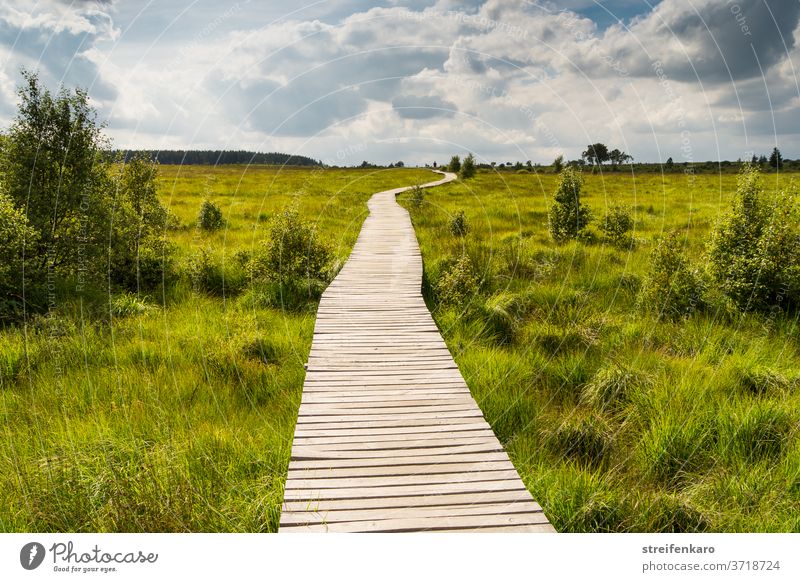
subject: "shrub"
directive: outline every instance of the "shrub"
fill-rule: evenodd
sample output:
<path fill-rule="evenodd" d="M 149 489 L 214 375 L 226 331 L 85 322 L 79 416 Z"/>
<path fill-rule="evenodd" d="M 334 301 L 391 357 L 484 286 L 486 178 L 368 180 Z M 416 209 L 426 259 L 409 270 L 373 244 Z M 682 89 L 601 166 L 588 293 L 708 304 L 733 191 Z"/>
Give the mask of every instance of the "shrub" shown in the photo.
<path fill-rule="evenodd" d="M 761 177 L 757 168 L 746 163 L 740 175 L 737 190 L 731 210 L 714 228 L 708 247 L 708 259 L 709 271 L 724 293 L 741 311 L 768 311 L 772 306 L 784 307 L 797 303 L 800 298 L 800 216 L 795 192 L 782 191 L 772 205 L 766 205 L 762 198 Z"/>
<path fill-rule="evenodd" d="M 461 163 L 460 159 L 458 155 L 453 155 L 447 167 L 448 172 L 457 173 L 461 170 Z"/>
<path fill-rule="evenodd" d="M 202 204 L 198 216 L 198 224 L 201 229 L 206 231 L 211 232 L 221 229 L 224 225 L 224 221 L 221 209 L 217 204 L 206 199 Z"/>
<path fill-rule="evenodd" d="M 468 233 L 470 228 L 464 211 L 462 209 L 452 217 L 449 223 L 449 230 L 452 235 L 458 237 L 463 237 Z"/>
<path fill-rule="evenodd" d="M 634 226 L 634 221 L 629 208 L 622 206 L 614 206 L 606 214 L 600 227 L 604 234 L 606 239 L 613 245 L 619 247 L 630 247 L 632 240 L 630 233 Z"/>
<path fill-rule="evenodd" d="M 290 207 L 275 215 L 271 221 L 270 236 L 261 243 L 250 262 L 250 274 L 255 279 L 267 279 L 298 288 L 313 286 L 315 281 L 329 281 L 332 252 L 329 245 L 319 240 L 315 228 L 307 222 L 301 219 L 297 208 Z"/>
<path fill-rule="evenodd" d="M 419 186 L 420 185 L 415 185 L 410 192 L 410 202 L 413 208 L 420 208 L 424 201 L 424 189 Z"/>
<path fill-rule="evenodd" d="M 113 177 L 116 183 L 115 210 L 113 220 L 115 227 L 111 237 L 109 275 L 112 283 L 129 290 L 154 288 L 173 275 L 175 247 L 166 240 L 166 230 L 175 219 L 162 205 L 157 194 L 157 165 L 149 160 L 141 158 L 134 158 L 127 162 Z"/>
<path fill-rule="evenodd" d="M 564 162 L 564 156 L 560 154 L 560 155 L 555 158 L 552 165 L 553 169 L 553 173 L 557 174 L 561 172 L 563 168 Z"/>
<path fill-rule="evenodd" d="M 649 272 L 643 282 L 638 304 L 646 309 L 654 310 L 661 316 L 672 318 L 682 317 L 692 313 L 701 306 L 704 284 L 698 272 L 690 267 L 689 262 L 685 257 L 675 234 L 671 233 L 661 240 L 651 254 Z"/>
<path fill-rule="evenodd" d="M 202 248 L 189 256 L 186 265 L 186 272 L 191 282 L 195 292 L 201 292 L 216 295 L 223 295 L 225 290 L 225 275 L 221 265 L 206 248 Z"/>
<path fill-rule="evenodd" d="M 22 275 L 24 271 L 26 254 L 31 252 L 31 248 L 35 246 L 37 239 L 37 233 L 29 224 L 25 214 L 17 208 L 9 197 L 0 192 L 0 319 L 10 316 L 15 316 L 21 312 L 23 300 L 22 293 Z"/>
<path fill-rule="evenodd" d="M 436 296 L 439 303 L 448 306 L 461 306 L 473 295 L 477 292 L 479 285 L 479 280 L 469 256 L 464 254 L 450 265 L 438 278 L 435 286 Z"/>
<path fill-rule="evenodd" d="M 465 157 L 462 163 L 460 168 L 459 177 L 463 180 L 471 178 L 475 175 L 476 171 L 473 155 L 471 153 Z"/>
<path fill-rule="evenodd" d="M 579 233 L 588 225 L 591 219 L 590 208 L 581 202 L 580 196 L 583 179 L 580 171 L 572 167 L 568 167 L 562 171 L 559 185 L 554 195 L 554 201 L 549 210 L 549 227 L 552 238 L 559 242 L 577 238 Z"/>

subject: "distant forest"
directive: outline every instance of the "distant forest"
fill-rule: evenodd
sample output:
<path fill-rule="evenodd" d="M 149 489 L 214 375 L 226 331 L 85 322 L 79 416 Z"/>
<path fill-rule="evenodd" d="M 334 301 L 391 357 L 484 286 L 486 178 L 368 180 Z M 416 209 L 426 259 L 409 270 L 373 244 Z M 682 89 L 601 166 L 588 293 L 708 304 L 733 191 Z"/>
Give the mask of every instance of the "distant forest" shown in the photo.
<path fill-rule="evenodd" d="M 123 155 L 126 162 L 135 157 L 144 156 L 161 164 L 182 165 L 260 164 L 273 165 L 306 166 L 322 166 L 321 162 L 308 157 L 275 152 L 265 153 L 239 150 L 235 151 L 219 150 L 120 150 L 113 153 Z"/>

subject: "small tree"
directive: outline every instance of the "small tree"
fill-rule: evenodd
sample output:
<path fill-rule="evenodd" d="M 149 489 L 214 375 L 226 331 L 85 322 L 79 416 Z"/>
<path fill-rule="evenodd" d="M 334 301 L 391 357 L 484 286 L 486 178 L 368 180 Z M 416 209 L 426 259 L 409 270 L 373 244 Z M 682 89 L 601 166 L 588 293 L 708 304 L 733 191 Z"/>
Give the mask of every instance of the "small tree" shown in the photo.
<path fill-rule="evenodd" d="M 650 258 L 650 270 L 643 283 L 639 298 L 639 305 L 645 309 L 655 311 L 662 317 L 675 318 L 689 315 L 700 307 L 704 290 L 703 280 L 697 271 L 691 268 L 675 233 L 671 233 L 659 241 Z"/>
<path fill-rule="evenodd" d="M 560 242 L 577 238 L 579 233 L 588 225 L 591 219 L 591 213 L 589 207 L 581 202 L 581 191 L 583 180 L 581 172 L 569 166 L 562 171 L 559 185 L 554 195 L 554 201 L 549 210 L 549 228 L 553 239 Z"/>
<path fill-rule="evenodd" d="M 601 143 L 589 144 L 586 150 L 582 153 L 582 157 L 591 165 L 600 165 L 609 160 L 609 152 L 607 146 Z"/>
<path fill-rule="evenodd" d="M 772 168 L 777 169 L 781 169 L 783 165 L 783 159 L 780 150 L 776 147 L 774 147 L 772 152 L 769 158 L 769 164 Z"/>
<path fill-rule="evenodd" d="M 461 210 L 451 218 L 449 225 L 449 229 L 452 235 L 458 237 L 462 237 L 466 235 L 470 228 L 464 211 Z"/>
<path fill-rule="evenodd" d="M 166 241 L 166 232 L 171 216 L 157 197 L 157 164 L 145 158 L 137 157 L 127 162 L 112 176 L 116 186 L 112 222 L 115 227 L 110 235 L 109 256 L 109 275 L 111 282 L 131 290 L 154 287 L 172 274 L 174 247 Z"/>
<path fill-rule="evenodd" d="M 461 163 L 460 159 L 458 155 L 454 155 L 451 159 L 447 168 L 448 172 L 457 173 L 461 170 Z"/>
<path fill-rule="evenodd" d="M 0 192 L 0 320 L 18 315 L 22 310 L 24 302 L 23 293 L 23 276 L 27 264 L 31 263 L 29 256 L 31 249 L 35 249 L 38 236 L 36 232 L 29 224 L 27 219 L 20 209 L 16 207 L 10 197 Z"/>
<path fill-rule="evenodd" d="M 668 170 L 672 170 L 674 167 L 674 162 L 672 157 L 668 157 L 668 158 L 665 165 L 667 169 Z"/>
<path fill-rule="evenodd" d="M 468 179 L 474 176 L 476 171 L 475 167 L 474 158 L 470 152 L 463 161 L 459 175 L 461 179 Z"/>
<path fill-rule="evenodd" d="M 415 208 L 419 208 L 423 204 L 424 200 L 424 189 L 417 184 L 411 189 L 410 198 L 411 205 Z"/>
<path fill-rule="evenodd" d="M 0 171 L 5 182 L 5 189 L 17 208 L 23 209 L 30 225 L 38 234 L 35 248 L 30 248 L 30 255 L 44 272 L 44 267 L 59 275 L 75 275 L 101 280 L 106 271 L 104 263 L 113 202 L 108 198 L 113 189 L 109 183 L 107 155 L 108 145 L 85 90 L 77 89 L 73 92 L 63 89 L 55 95 L 42 87 L 36 74 L 23 70 L 24 83 L 18 91 L 20 102 L 18 113 L 5 137 L 0 155 Z"/>
<path fill-rule="evenodd" d="M 634 225 L 634 221 L 629 208 L 622 206 L 613 206 L 606 214 L 600 227 L 603 232 L 610 243 L 618 247 L 630 247 L 632 241 L 630 233 Z"/>
<path fill-rule="evenodd" d="M 201 229 L 210 232 L 221 229 L 224 225 L 224 221 L 221 209 L 217 204 L 209 200 L 205 200 L 202 204 L 198 216 L 198 224 Z"/>
<path fill-rule="evenodd" d="M 560 154 L 560 155 L 557 156 L 553 162 L 553 172 L 555 173 L 559 173 L 562 171 L 564 164 L 564 156 Z"/>
<path fill-rule="evenodd" d="M 724 293 L 741 310 L 767 311 L 773 306 L 783 306 L 796 301 L 800 279 L 800 213 L 795 192 L 782 192 L 771 206 L 763 202 L 761 180 L 758 169 L 749 164 L 745 164 L 740 175 L 738 186 L 731 210 L 714 228 L 708 248 L 709 271 Z"/>
<path fill-rule="evenodd" d="M 624 164 L 628 161 L 633 159 L 633 157 L 626 153 L 616 148 L 610 152 L 609 151 L 608 157 L 614 167 Z"/>

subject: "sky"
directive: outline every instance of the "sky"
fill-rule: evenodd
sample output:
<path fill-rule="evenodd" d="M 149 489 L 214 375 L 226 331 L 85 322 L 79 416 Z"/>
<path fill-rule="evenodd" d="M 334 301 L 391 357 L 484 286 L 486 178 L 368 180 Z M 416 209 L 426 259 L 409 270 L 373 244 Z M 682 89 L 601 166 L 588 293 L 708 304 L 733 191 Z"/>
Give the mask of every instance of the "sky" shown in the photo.
<path fill-rule="evenodd" d="M 0 127 L 8 127 L 14 117 L 21 69 L 36 70 L 48 88 L 84 86 L 117 149 L 242 149 L 306 155 L 333 165 L 356 165 L 362 162 L 423 164 L 470 152 L 481 162 L 528 161 L 548 163 L 558 155 L 577 159 L 589 143 L 601 142 L 632 154 L 635 160 L 689 162 L 744 158 L 780 147 L 785 158 L 800 158 L 799 0 L 530 1 L 526 0 L 406 1 L 317 0 L 224 2 L 219 0 L 94 1 L 20 0 L 0 5 Z"/>

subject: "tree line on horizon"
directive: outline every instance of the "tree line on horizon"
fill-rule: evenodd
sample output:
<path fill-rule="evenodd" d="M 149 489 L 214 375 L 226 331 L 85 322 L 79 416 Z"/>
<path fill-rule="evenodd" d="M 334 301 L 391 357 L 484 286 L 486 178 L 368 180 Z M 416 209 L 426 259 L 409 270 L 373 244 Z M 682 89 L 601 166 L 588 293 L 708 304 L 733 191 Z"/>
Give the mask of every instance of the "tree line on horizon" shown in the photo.
<path fill-rule="evenodd" d="M 113 150 L 112 155 L 116 157 L 120 155 L 124 163 L 136 159 L 145 159 L 167 165 L 217 165 L 240 164 L 283 165 L 292 166 L 322 166 L 321 162 L 309 157 L 276 152 L 256 152 L 244 150 Z"/>

